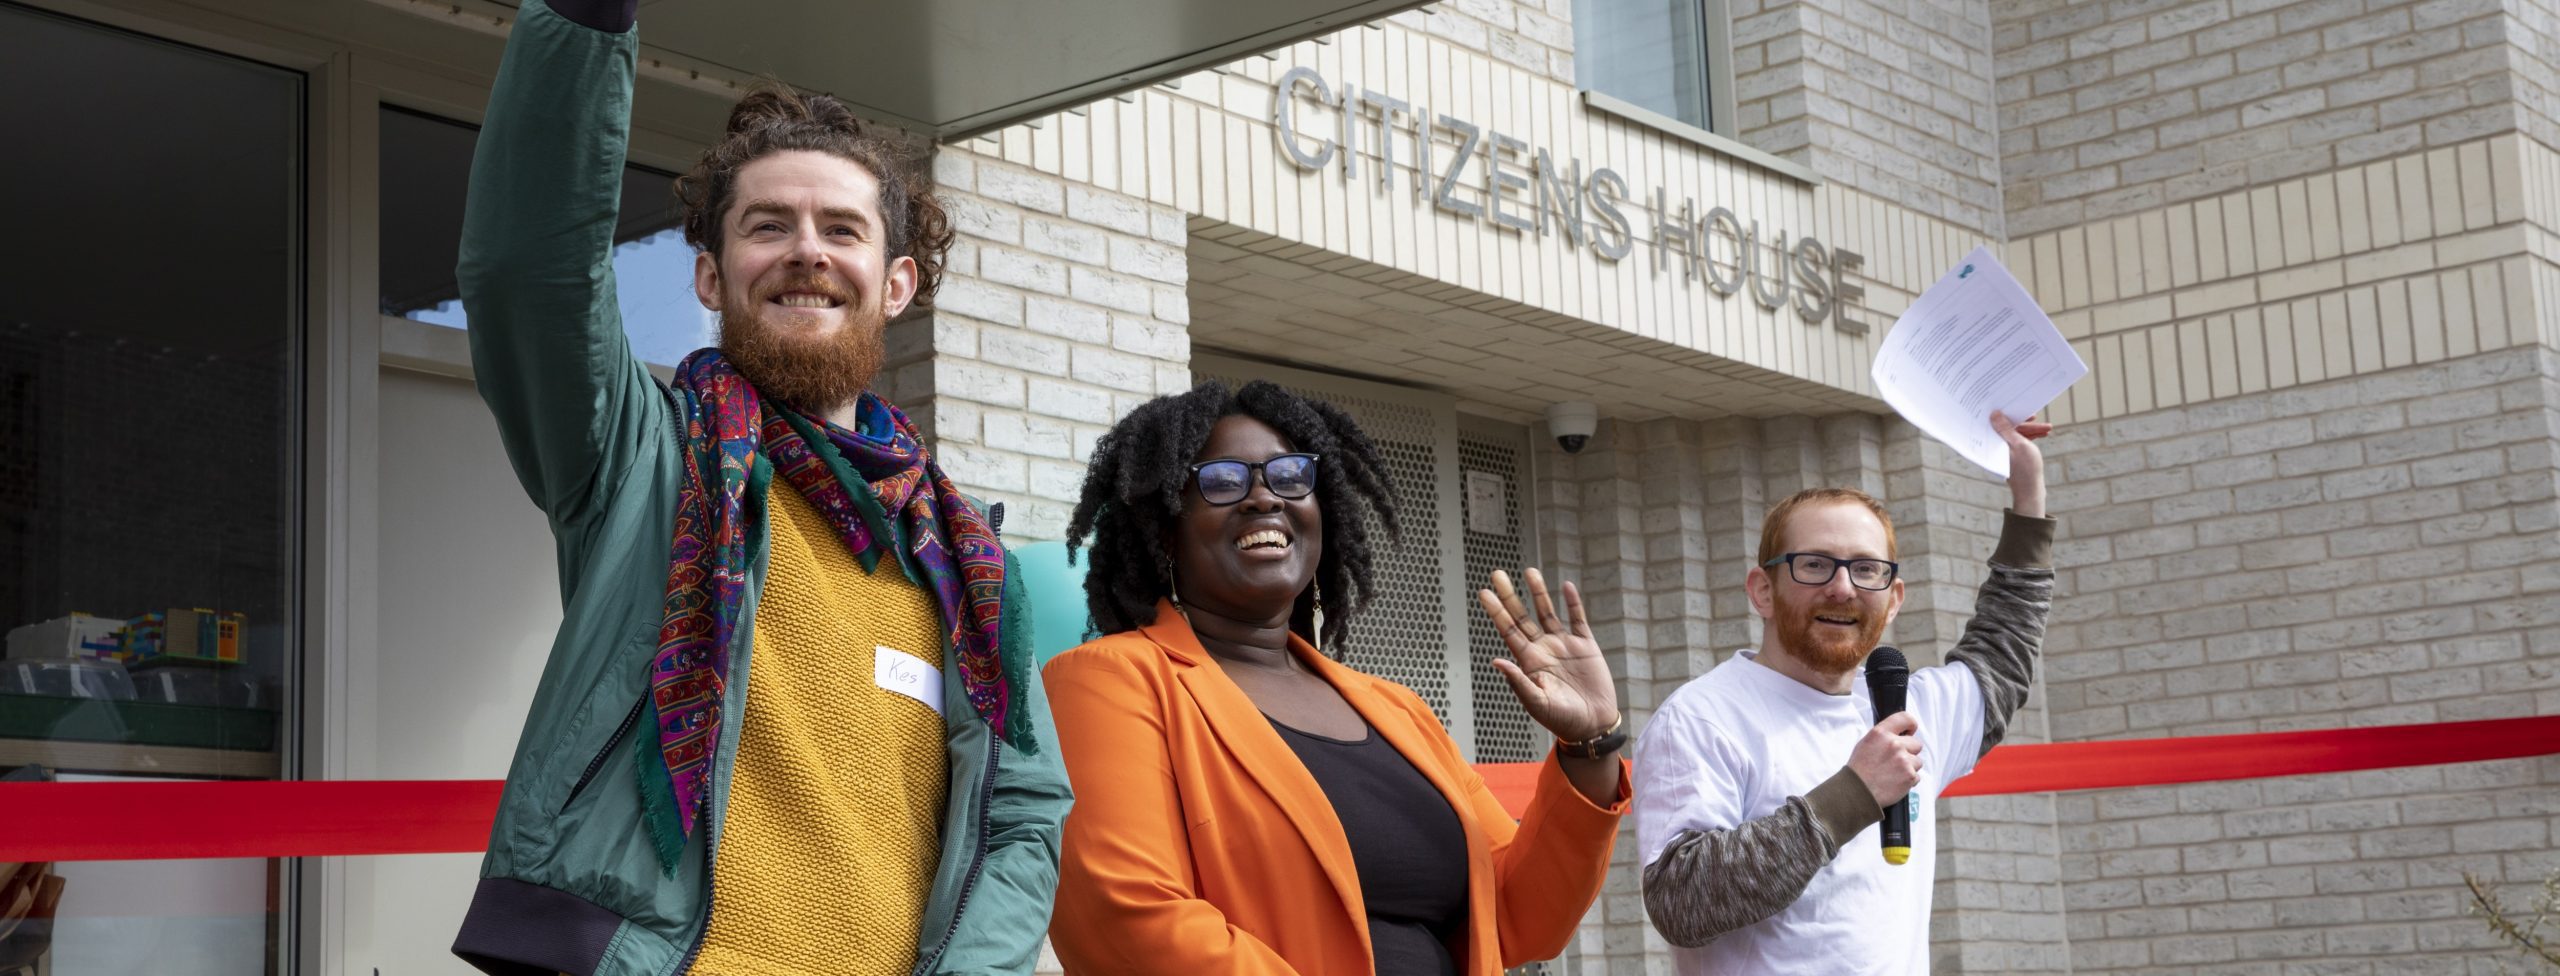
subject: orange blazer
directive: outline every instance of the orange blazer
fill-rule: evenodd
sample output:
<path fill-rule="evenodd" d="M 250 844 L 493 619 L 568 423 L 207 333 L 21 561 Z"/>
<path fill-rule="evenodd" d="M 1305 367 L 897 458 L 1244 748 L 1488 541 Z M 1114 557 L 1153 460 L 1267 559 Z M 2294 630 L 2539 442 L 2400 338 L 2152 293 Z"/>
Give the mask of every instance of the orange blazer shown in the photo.
<path fill-rule="evenodd" d="M 1043 671 L 1061 750 L 1078 799 L 1066 820 L 1052 943 L 1068 972 L 1115 976 L 1245 974 L 1370 974 L 1373 963 L 1356 867 L 1342 827 L 1319 785 L 1254 704 L 1206 653 L 1180 613 L 1164 602 L 1153 625 L 1093 640 L 1052 660 Z M 1604 885 L 1618 821 L 1631 795 L 1623 760 L 1620 794 L 1609 808 L 1596 807 L 1572 787 L 1553 758 L 1545 761 L 1526 817 L 1514 823 L 1428 708 L 1409 688 L 1343 667 L 1295 639 L 1291 648 L 1442 793 L 1463 824 L 1468 850 L 1468 917 L 1462 943 L 1451 947 L 1460 973 L 1479 976 L 1560 953 Z"/>

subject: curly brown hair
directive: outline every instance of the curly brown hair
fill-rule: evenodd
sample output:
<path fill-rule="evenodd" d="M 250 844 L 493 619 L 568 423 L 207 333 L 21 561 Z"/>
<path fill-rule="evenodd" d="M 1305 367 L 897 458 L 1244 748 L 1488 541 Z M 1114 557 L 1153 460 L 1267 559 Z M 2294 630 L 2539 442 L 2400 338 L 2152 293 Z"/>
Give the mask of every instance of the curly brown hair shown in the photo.
<path fill-rule="evenodd" d="M 825 94 L 804 94 L 786 86 L 767 84 L 749 93 L 731 110 L 723 139 L 707 148 L 695 166 L 675 182 L 675 192 L 684 210 L 683 230 L 689 243 L 719 259 L 722 248 L 720 225 L 734 201 L 736 176 L 746 164 L 775 152 L 798 150 L 823 152 L 862 166 L 879 182 L 879 213 L 886 230 L 884 245 L 887 258 L 911 257 L 917 265 L 917 285 L 911 308 L 929 308 L 942 277 L 945 255 L 955 238 L 949 216 L 936 195 L 925 168 L 906 147 L 891 138 L 866 131 L 860 119 L 841 101 Z"/>

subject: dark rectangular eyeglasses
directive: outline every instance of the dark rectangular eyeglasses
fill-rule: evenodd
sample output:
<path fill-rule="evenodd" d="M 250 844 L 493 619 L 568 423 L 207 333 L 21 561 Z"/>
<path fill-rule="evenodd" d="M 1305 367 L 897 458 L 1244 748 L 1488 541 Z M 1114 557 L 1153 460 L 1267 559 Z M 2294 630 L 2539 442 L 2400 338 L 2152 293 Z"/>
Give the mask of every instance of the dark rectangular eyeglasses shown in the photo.
<path fill-rule="evenodd" d="M 1219 459 L 1190 465 L 1194 483 L 1203 500 L 1219 507 L 1243 501 L 1250 493 L 1255 472 L 1259 471 L 1264 484 L 1275 496 L 1285 499 L 1305 498 L 1314 490 L 1319 455 L 1309 453 L 1281 454 L 1261 462 L 1250 462 L 1234 459 Z"/>
<path fill-rule="evenodd" d="M 1789 552 L 1763 563 L 1764 568 L 1773 569 L 1783 563 L 1788 565 L 1791 576 L 1797 583 L 1808 586 L 1823 586 L 1845 567 L 1853 587 L 1869 590 L 1882 590 L 1887 588 L 1898 575 L 1898 564 L 1887 560 L 1868 558 L 1843 559 L 1819 553 Z"/>

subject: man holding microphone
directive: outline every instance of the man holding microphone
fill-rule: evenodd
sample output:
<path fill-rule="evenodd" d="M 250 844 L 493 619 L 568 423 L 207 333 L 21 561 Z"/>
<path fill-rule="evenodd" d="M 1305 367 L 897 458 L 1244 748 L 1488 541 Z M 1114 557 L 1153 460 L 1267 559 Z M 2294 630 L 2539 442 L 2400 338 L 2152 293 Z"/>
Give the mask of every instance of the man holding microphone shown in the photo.
<path fill-rule="evenodd" d="M 1878 716 L 1859 674 L 1904 600 L 1890 518 L 1877 500 L 1853 489 L 1812 489 L 1790 497 L 1770 510 L 1746 585 L 1754 612 L 1767 620 L 1760 643 L 1670 694 L 1646 726 L 1634 755 L 1635 807 L 1646 909 L 1685 973 L 1926 974 L 1933 864 L 1936 797 L 2003 738 L 2007 723 L 2026 698 L 2051 601 L 2053 520 L 2046 516 L 2041 452 L 2036 444 L 2052 427 L 1993 414 L 1990 421 L 2008 447 L 2012 502 L 1972 619 L 1944 664 L 1908 675 L 1908 710 Z M 1908 856 L 1889 859 L 1885 842 L 1870 836 L 1887 810 L 1907 816 Z"/>

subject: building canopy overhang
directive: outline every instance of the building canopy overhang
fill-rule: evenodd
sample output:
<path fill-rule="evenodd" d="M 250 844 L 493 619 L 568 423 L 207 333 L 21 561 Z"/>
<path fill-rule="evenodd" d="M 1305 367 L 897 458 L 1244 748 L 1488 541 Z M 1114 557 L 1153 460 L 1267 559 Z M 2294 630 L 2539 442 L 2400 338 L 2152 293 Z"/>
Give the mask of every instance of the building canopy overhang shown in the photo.
<path fill-rule="evenodd" d="M 1062 0 L 932 0 L 928 3 L 848 0 L 644 0 L 640 15 L 644 45 L 666 55 L 664 59 L 734 78 L 773 77 L 842 98 L 870 117 L 939 139 L 972 136 L 1419 6 L 1414 0 Z"/>

